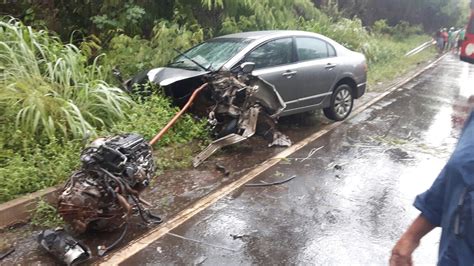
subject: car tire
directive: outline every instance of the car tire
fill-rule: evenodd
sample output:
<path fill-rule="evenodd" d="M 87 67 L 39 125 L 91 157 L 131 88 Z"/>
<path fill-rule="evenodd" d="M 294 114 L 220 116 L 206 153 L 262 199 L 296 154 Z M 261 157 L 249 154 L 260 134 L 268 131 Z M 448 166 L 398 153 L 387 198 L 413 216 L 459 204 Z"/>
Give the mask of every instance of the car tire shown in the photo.
<path fill-rule="evenodd" d="M 341 121 L 348 117 L 352 111 L 354 100 L 351 87 L 346 84 L 342 84 L 336 88 L 334 92 L 331 97 L 330 106 L 323 109 L 323 111 L 326 117 L 332 120 Z"/>

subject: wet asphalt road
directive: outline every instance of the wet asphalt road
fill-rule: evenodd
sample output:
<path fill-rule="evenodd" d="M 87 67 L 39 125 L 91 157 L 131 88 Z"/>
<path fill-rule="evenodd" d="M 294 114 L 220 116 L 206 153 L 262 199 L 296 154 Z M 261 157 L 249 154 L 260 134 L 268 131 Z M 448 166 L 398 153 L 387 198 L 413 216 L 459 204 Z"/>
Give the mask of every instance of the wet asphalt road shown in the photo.
<path fill-rule="evenodd" d="M 301 264 L 348 265 L 387 264 L 391 248 L 403 231 L 419 213 L 411 205 L 415 196 L 428 188 L 449 157 L 470 109 L 474 94 L 474 67 L 460 61 L 452 56 L 447 56 L 436 66 L 323 137 L 315 141 L 257 177 L 252 183 L 272 182 L 296 176 L 296 178 L 285 184 L 267 187 L 248 187 L 242 188 L 208 208 L 134 256 L 125 261 L 124 265 L 160 264 L 165 265 L 283 265 Z M 434 230 L 423 241 L 414 255 L 415 264 L 435 264 L 440 230 Z"/>

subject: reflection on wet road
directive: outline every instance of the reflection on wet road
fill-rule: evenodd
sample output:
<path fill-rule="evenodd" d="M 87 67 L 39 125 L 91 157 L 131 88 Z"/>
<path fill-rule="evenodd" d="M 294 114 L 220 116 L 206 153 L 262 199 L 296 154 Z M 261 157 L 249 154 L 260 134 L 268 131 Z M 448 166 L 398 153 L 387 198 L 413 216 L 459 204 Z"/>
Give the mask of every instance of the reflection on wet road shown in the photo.
<path fill-rule="evenodd" d="M 403 231 L 418 213 L 411 205 L 415 196 L 428 188 L 450 155 L 472 103 L 474 74 L 474 67 L 448 55 L 435 67 L 323 137 L 317 140 L 259 176 L 253 183 L 278 181 L 296 175 L 295 179 L 282 185 L 262 187 L 244 187 L 199 214 L 167 235 L 126 261 L 125 265 L 152 264 L 167 264 L 238 265 L 261 264 L 277 265 L 286 264 L 387 264 L 391 248 Z M 435 230 L 422 241 L 421 246 L 415 253 L 414 262 L 420 264 L 436 264 L 439 230 Z"/>

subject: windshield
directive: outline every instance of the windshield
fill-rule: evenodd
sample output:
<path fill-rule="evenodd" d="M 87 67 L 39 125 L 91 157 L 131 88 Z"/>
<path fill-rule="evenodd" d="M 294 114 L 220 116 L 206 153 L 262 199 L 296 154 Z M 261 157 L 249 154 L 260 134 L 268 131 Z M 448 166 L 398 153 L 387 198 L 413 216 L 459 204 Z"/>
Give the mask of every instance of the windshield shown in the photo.
<path fill-rule="evenodd" d="M 216 70 L 220 68 L 230 59 L 248 45 L 251 41 L 250 39 L 234 38 L 220 38 L 211 40 L 198 45 L 183 53 L 187 56 L 179 55 L 167 66 L 192 70 L 204 70 L 189 59 L 190 58 L 209 70 Z"/>

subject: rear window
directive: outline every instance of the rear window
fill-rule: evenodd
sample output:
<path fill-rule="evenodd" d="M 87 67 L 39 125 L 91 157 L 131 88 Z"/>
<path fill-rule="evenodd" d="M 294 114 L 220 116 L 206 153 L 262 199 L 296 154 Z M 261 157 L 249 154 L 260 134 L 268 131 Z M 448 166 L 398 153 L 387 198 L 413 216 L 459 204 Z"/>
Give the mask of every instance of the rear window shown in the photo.
<path fill-rule="evenodd" d="M 324 41 L 319 39 L 306 37 L 297 37 L 296 40 L 297 53 L 299 61 L 305 61 L 309 60 L 320 59 L 335 56 L 334 48 Z"/>

